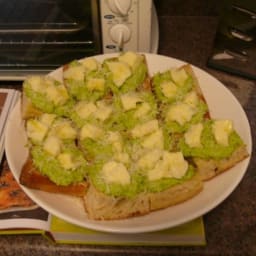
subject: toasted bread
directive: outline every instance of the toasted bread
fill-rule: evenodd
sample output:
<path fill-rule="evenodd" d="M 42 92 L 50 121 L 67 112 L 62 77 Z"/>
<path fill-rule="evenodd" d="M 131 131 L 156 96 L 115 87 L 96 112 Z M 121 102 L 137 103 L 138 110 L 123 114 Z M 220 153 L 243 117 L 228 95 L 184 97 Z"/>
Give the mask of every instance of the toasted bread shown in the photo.
<path fill-rule="evenodd" d="M 193 81 L 193 87 L 197 94 L 200 99 L 207 105 L 207 102 L 205 98 L 201 88 L 198 80 L 196 75 L 195 74 L 191 65 L 189 64 L 187 64 L 180 67 L 181 68 L 182 68 L 192 77 Z M 204 117 L 210 120 L 211 116 L 209 110 L 205 113 Z"/>
<path fill-rule="evenodd" d="M 88 186 L 88 185 L 87 181 L 81 182 L 79 183 L 66 186 L 57 185 L 48 178 L 40 173 L 33 164 L 31 157 L 28 157 L 27 161 L 25 163 L 22 168 L 19 181 L 23 185 L 27 187 L 53 193 L 57 193 L 80 197 L 84 196 L 87 190 Z"/>
<path fill-rule="evenodd" d="M 139 192 L 131 197 L 111 194 L 101 192 L 90 180 L 90 172 L 88 179 L 79 183 L 66 186 L 56 184 L 47 177 L 40 173 L 34 165 L 31 156 L 29 156 L 21 171 L 20 180 L 21 184 L 30 188 L 49 192 L 82 197 L 87 214 L 89 219 L 100 220 L 110 220 L 121 219 L 148 214 L 148 213 L 181 203 L 197 195 L 202 190 L 204 185 L 203 181 L 212 178 L 221 173 L 229 169 L 249 155 L 245 145 L 235 151 L 230 158 L 218 161 L 210 159 L 193 158 L 189 156 L 184 160 L 193 161 L 195 168 L 195 175 L 175 185 L 171 186 L 160 192 Z M 134 83 L 131 87 L 124 83 L 120 85 L 113 77 L 115 73 L 110 67 L 104 67 L 104 61 L 101 65 L 101 69 L 108 71 L 104 74 L 104 80 L 107 76 L 103 91 L 101 83 L 98 88 L 89 90 L 96 95 L 87 94 L 82 97 L 79 92 L 76 96 L 77 91 L 72 91 L 73 85 L 68 84 L 70 77 L 72 82 L 73 76 L 78 77 L 76 72 L 67 75 L 62 78 L 69 94 L 75 101 L 108 99 L 111 100 L 116 96 L 132 91 L 141 92 L 154 92 L 154 86 L 148 72 L 146 56 L 142 55 L 144 64 L 146 65 L 146 73 L 143 64 L 143 79 L 138 79 L 135 75 Z M 161 102 L 161 96 L 158 100 L 158 112 L 155 118 L 162 121 L 161 125 L 166 125 L 164 113 L 165 109 L 171 105 L 184 100 L 185 104 L 189 105 L 194 98 L 199 98 L 201 110 L 199 108 L 200 120 L 211 118 L 207 103 L 195 74 L 191 65 L 186 64 L 178 68 L 185 70 L 192 80 L 188 91 L 184 90 L 183 94 L 173 100 Z M 22 117 L 26 119 L 40 115 L 41 111 L 35 108 L 31 102 L 23 94 L 22 105 Z M 167 130 L 172 140 L 172 151 L 179 151 L 178 146 L 178 142 L 183 135 L 185 130 Z M 83 79 L 79 79 L 79 89 L 84 87 L 87 73 L 82 71 Z M 116 130 L 123 132 L 124 136 L 129 134 L 129 128 L 116 128 Z M 119 153 L 123 153 L 124 147 L 120 149 L 118 142 L 118 151 L 113 151 L 113 154 Z M 64 74 L 71 66 L 68 63 L 62 69 Z M 121 157 L 114 160 L 121 163 L 127 159 Z M 189 99 L 185 98 L 186 94 L 192 91 L 192 99 L 188 96 Z M 76 138 L 77 145 L 80 145 L 81 136 Z M 119 59 L 116 57 L 107 59 L 114 62 Z M 92 157 L 90 164 L 98 164 Z M 133 63 L 130 70 L 137 71 Z M 83 151 L 85 158 L 88 158 L 88 152 Z M 125 75 L 126 82 L 132 75 Z M 158 179 L 170 177 L 165 174 Z M 89 132 L 85 137 L 91 138 Z M 129 175 L 129 166 L 127 163 L 127 171 Z M 127 161 L 133 161 L 131 156 Z M 150 146 L 144 149 L 151 150 Z M 98 95 L 98 91 L 103 93 Z M 190 125 L 190 121 L 185 123 Z M 105 151 L 101 149 L 103 155 Z M 108 156 L 108 159 L 114 156 Z M 117 181 L 109 181 L 109 183 Z"/>
<path fill-rule="evenodd" d="M 245 145 L 243 145 L 233 152 L 233 153 L 229 158 L 225 158 L 220 160 L 210 159 L 197 158 L 193 158 L 193 160 L 200 175 L 203 181 L 205 181 L 211 179 L 220 174 L 228 170 L 249 156 L 248 152 Z"/>
<path fill-rule="evenodd" d="M 84 198 L 84 205 L 90 219 L 103 220 L 107 220 L 120 219 L 143 215 L 147 214 L 153 211 L 165 208 L 185 201 L 198 194 L 203 188 L 203 184 L 198 173 L 191 178 L 191 179 L 184 182 L 184 183 L 173 186 L 161 192 L 149 193 L 142 193 L 132 198 L 119 198 L 113 197 L 106 195 L 99 191 L 91 184 Z"/>

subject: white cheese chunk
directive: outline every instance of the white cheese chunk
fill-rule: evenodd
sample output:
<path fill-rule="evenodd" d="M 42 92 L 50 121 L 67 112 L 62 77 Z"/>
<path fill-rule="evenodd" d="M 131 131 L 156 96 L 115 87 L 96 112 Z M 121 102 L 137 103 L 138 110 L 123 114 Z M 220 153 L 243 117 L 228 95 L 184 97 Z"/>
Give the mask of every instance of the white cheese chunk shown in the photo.
<path fill-rule="evenodd" d="M 196 107 L 198 105 L 199 99 L 196 92 L 194 91 L 192 91 L 188 93 L 185 97 L 183 101 L 185 103 L 193 107 Z"/>
<path fill-rule="evenodd" d="M 85 119 L 89 117 L 97 111 L 97 107 L 96 106 L 93 102 L 81 101 L 77 103 L 74 109 L 79 116 L 80 118 Z"/>
<path fill-rule="evenodd" d="M 169 167 L 168 171 L 166 174 L 167 177 L 171 177 L 176 178 L 178 179 L 183 177 L 187 171 L 188 167 L 188 163 L 184 158 L 183 154 L 180 152 L 169 152 L 165 151 L 163 158 L 163 161 L 165 161 L 168 163 Z"/>
<path fill-rule="evenodd" d="M 187 162 L 184 158 L 181 152 L 172 152 L 164 151 L 163 154 L 162 159 L 161 159 L 156 163 L 155 167 L 149 170 L 147 174 L 150 181 L 152 181 L 164 178 L 175 178 L 179 179 L 183 177 L 187 171 L 188 167 L 188 163 Z"/>
<path fill-rule="evenodd" d="M 142 124 L 140 124 L 134 127 L 131 131 L 132 137 L 137 138 L 139 138 L 149 134 L 159 129 L 159 127 L 158 120 L 154 119 L 146 122 Z"/>
<path fill-rule="evenodd" d="M 61 143 L 59 138 L 55 136 L 50 136 L 46 138 L 43 145 L 43 149 L 48 153 L 53 156 L 57 156 L 60 153 L 61 149 Z"/>
<path fill-rule="evenodd" d="M 89 58 L 82 59 L 80 62 L 84 68 L 85 68 L 87 72 L 93 71 L 98 69 L 99 65 L 98 61 L 95 58 L 91 57 L 87 57 Z"/>
<path fill-rule="evenodd" d="M 130 183 L 130 175 L 126 167 L 123 163 L 121 163 L 114 161 L 110 161 L 103 165 L 102 172 L 104 180 L 108 183 L 115 183 L 123 185 L 126 185 Z"/>
<path fill-rule="evenodd" d="M 126 52 L 118 57 L 120 61 L 122 61 L 126 63 L 131 67 L 134 67 L 137 61 L 138 57 L 136 53 L 129 51 L 127 52 Z"/>
<path fill-rule="evenodd" d="M 122 105 L 125 111 L 130 110 L 136 108 L 136 104 L 140 102 L 142 102 L 142 100 L 139 94 L 134 92 L 130 93 L 126 93 L 121 95 L 120 97 Z"/>
<path fill-rule="evenodd" d="M 137 164 L 138 168 L 143 170 L 146 169 L 150 169 L 154 168 L 154 167 L 161 157 L 163 151 L 158 149 L 153 149 L 144 153 L 138 160 Z"/>
<path fill-rule="evenodd" d="M 81 128 L 80 133 L 80 139 L 82 140 L 86 138 L 96 139 L 102 136 L 104 132 L 101 128 L 95 125 L 90 124 L 86 124 Z"/>
<path fill-rule="evenodd" d="M 149 149 L 157 148 L 158 149 L 163 149 L 164 147 L 164 138 L 162 129 L 159 129 L 144 138 L 141 144 L 142 144 L 143 147 Z"/>
<path fill-rule="evenodd" d="M 167 113 L 166 117 L 167 121 L 175 121 L 181 125 L 184 125 L 185 123 L 190 121 L 193 116 L 196 112 L 194 108 L 187 104 L 182 102 L 180 102 L 176 104 L 171 106 L 170 107 Z"/>
<path fill-rule="evenodd" d="M 134 113 L 134 117 L 137 118 L 143 117 L 144 116 L 148 114 L 151 109 L 151 107 L 149 103 L 145 102 L 143 102 L 137 109 Z"/>
<path fill-rule="evenodd" d="M 115 132 L 110 131 L 107 135 L 106 140 L 107 143 L 112 144 L 113 150 L 116 152 L 122 152 L 123 150 L 123 142 L 122 137 L 119 132 Z"/>
<path fill-rule="evenodd" d="M 72 155 L 69 153 L 62 153 L 57 156 L 57 159 L 61 165 L 64 169 L 74 169 L 78 166 L 78 162 L 77 164 L 73 159 Z"/>
<path fill-rule="evenodd" d="M 114 160 L 121 163 L 125 164 L 129 164 L 130 160 L 130 157 L 128 153 L 124 152 L 116 152 L 113 157 Z"/>
<path fill-rule="evenodd" d="M 129 65 L 123 62 L 119 62 L 109 61 L 107 64 L 113 76 L 113 81 L 117 87 L 121 87 L 126 80 L 132 75 L 131 69 L 130 69 Z"/>
<path fill-rule="evenodd" d="M 83 81 L 84 79 L 84 67 L 81 65 L 77 65 L 79 66 L 70 66 L 66 69 L 63 71 L 63 75 L 64 79 L 70 79 L 78 81 Z"/>
<path fill-rule="evenodd" d="M 154 168 L 148 170 L 147 175 L 147 176 L 149 180 L 149 181 L 153 181 L 161 179 L 165 177 L 166 171 L 166 167 L 164 162 L 162 161 L 158 161 L 155 166 Z"/>
<path fill-rule="evenodd" d="M 40 122 L 44 124 L 45 124 L 49 129 L 55 119 L 56 117 L 56 115 L 54 114 L 43 113 L 40 117 Z"/>
<path fill-rule="evenodd" d="M 104 91 L 105 85 L 105 80 L 102 78 L 90 78 L 87 80 L 86 87 L 87 87 L 89 91 Z"/>
<path fill-rule="evenodd" d="M 177 89 L 177 87 L 173 82 L 169 81 L 164 81 L 166 82 L 161 83 L 160 88 L 161 86 L 161 90 L 164 96 L 168 98 L 172 98 L 176 95 L 178 87 Z"/>
<path fill-rule="evenodd" d="M 48 131 L 48 126 L 42 123 L 39 120 L 31 119 L 29 121 L 28 119 L 26 126 L 26 130 L 28 138 L 29 138 L 36 142 L 42 142 L 46 135 Z"/>
<path fill-rule="evenodd" d="M 27 84 L 28 82 L 30 86 L 33 91 L 40 93 L 44 93 L 46 88 L 42 82 L 42 80 L 41 76 L 32 76 L 28 77 L 26 81 L 27 81 Z"/>
<path fill-rule="evenodd" d="M 187 132 L 186 132 L 184 136 L 185 140 L 185 142 L 188 146 L 193 147 L 200 147 L 201 145 L 201 134 L 203 129 L 203 125 L 202 123 L 198 123 L 198 124 L 191 125 Z"/>
<path fill-rule="evenodd" d="M 50 134 L 54 136 L 56 136 L 61 139 L 75 139 L 77 136 L 77 131 L 73 126 L 71 122 L 72 121 L 66 120 L 58 120 L 58 121 L 54 123 L 51 129 Z"/>
<path fill-rule="evenodd" d="M 64 104 L 68 99 L 69 97 L 68 93 L 64 85 L 51 85 L 53 86 L 48 86 L 45 91 L 48 98 L 51 101 L 56 105 Z"/>
<path fill-rule="evenodd" d="M 171 69 L 171 75 L 173 80 L 176 84 L 180 86 L 184 85 L 185 81 L 187 80 L 188 76 L 185 70 L 183 69 Z"/>
<path fill-rule="evenodd" d="M 95 113 L 94 114 L 97 120 L 98 119 L 102 121 L 105 121 L 110 116 L 113 111 L 113 107 L 110 105 L 106 104 L 106 102 L 104 101 L 97 101 L 96 104 L 97 109 Z"/>
<path fill-rule="evenodd" d="M 228 120 L 215 120 L 212 126 L 213 133 L 218 144 L 225 146 L 228 146 L 229 144 L 229 136 L 230 134 L 233 130 L 233 125 L 232 121 Z"/>

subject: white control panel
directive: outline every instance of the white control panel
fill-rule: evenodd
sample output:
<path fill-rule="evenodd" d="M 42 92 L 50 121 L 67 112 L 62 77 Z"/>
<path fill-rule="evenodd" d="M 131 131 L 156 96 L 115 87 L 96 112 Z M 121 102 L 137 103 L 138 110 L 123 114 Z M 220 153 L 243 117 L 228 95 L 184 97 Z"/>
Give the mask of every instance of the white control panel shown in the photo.
<path fill-rule="evenodd" d="M 134 51 L 142 51 L 146 52 L 150 50 L 151 30 L 151 9 L 152 5 L 150 0 L 101 0 L 100 3 L 101 20 L 102 36 L 102 41 L 103 53 L 109 53 L 129 50 Z"/>

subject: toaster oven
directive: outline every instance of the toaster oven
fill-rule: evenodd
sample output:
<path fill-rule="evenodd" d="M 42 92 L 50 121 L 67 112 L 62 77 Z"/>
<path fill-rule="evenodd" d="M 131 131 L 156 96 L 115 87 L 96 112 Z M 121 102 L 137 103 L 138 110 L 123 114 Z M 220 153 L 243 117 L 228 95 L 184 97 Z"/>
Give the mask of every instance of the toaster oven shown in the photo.
<path fill-rule="evenodd" d="M 72 60 L 99 54 L 130 50 L 144 52 L 157 52 L 158 40 L 158 26 L 157 17 L 152 0 L 75 0 L 71 1 L 65 0 L 14 0 L 4 1 L 0 0 L 0 80 L 23 80 L 26 75 L 33 74 L 41 74 L 46 73 Z"/>

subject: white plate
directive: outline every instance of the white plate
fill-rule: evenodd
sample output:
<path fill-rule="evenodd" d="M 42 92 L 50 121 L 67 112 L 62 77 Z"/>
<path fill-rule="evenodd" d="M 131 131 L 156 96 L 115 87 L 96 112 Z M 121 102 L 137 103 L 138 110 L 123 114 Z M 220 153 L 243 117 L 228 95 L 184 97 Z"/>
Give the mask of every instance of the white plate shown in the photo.
<path fill-rule="evenodd" d="M 205 183 L 205 187 L 201 193 L 193 198 L 185 202 L 178 205 L 154 212 L 144 216 L 131 218 L 123 220 L 109 221 L 94 221 L 88 219 L 83 207 L 82 202 L 78 199 L 63 195 L 59 195 L 30 189 L 23 187 L 24 190 L 36 203 L 49 212 L 67 221 L 80 226 L 96 230 L 120 233 L 134 233 L 152 231 L 175 226 L 189 221 L 206 213 L 218 205 L 232 193 L 243 177 L 251 158 L 247 158 L 230 170 Z M 193 67 L 209 106 L 212 117 L 219 118 L 232 119 L 234 123 L 235 128 L 241 136 L 247 145 L 249 154 L 251 153 L 252 145 L 250 126 L 244 110 L 236 99 L 227 88 L 216 79 L 197 67 Z M 20 171 L 29 151 L 25 148 L 26 138 L 20 112 L 20 102 L 18 102 L 11 115 L 7 125 L 5 147 L 8 161 L 11 169 L 17 181 L 19 180 Z M 185 63 L 182 61 L 168 57 L 151 54 L 146 54 L 150 75 L 152 75 L 158 71 L 163 71 L 171 67 L 176 67 Z M 57 79 L 61 79 L 62 72 L 60 68 L 49 74 Z M 107 57 L 111 57 L 114 55 L 101 55 L 95 57 L 100 61 Z"/>

